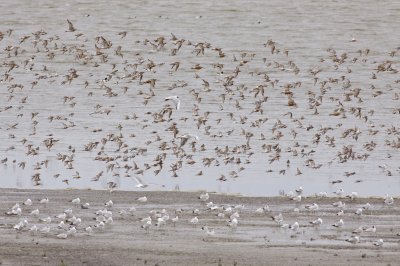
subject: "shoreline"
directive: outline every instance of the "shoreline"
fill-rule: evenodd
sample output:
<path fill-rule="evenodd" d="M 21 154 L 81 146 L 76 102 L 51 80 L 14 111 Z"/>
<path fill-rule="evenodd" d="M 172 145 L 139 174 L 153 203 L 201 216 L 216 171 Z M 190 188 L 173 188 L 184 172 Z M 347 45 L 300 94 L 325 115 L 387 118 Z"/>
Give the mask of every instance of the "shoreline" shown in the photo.
<path fill-rule="evenodd" d="M 26 188 L 4 187 L 0 187 L 0 193 L 2 190 L 17 191 L 85 191 L 102 192 L 106 192 L 112 194 L 116 192 L 127 193 L 183 193 L 196 194 L 206 192 L 210 194 L 221 196 L 229 196 L 247 198 L 264 198 L 266 199 L 285 198 L 285 195 L 268 196 L 250 195 L 232 192 L 232 193 L 212 191 L 202 189 L 196 190 L 130 190 L 120 189 L 110 192 L 106 189 L 77 188 L 72 187 L 56 189 L 57 188 Z M 357 199 L 384 199 L 385 197 L 381 195 L 374 195 L 370 196 L 357 196 Z M 348 195 L 337 196 L 339 195 L 329 195 L 322 198 L 329 199 L 349 199 Z M 306 194 L 301 196 L 304 198 L 313 199 L 311 198 L 317 199 L 321 198 L 315 194 Z M 400 199 L 400 195 L 392 195 L 394 199 Z"/>

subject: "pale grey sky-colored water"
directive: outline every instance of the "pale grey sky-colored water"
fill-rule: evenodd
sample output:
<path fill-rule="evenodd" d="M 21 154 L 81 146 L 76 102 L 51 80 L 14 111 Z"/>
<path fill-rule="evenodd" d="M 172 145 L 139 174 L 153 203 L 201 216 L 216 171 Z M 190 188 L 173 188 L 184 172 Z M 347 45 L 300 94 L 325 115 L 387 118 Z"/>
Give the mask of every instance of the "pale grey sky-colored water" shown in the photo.
<path fill-rule="evenodd" d="M 31 175 L 41 172 L 42 188 L 106 188 L 109 181 L 116 182 L 120 189 L 137 189 L 133 180 L 125 175 L 124 167 L 107 172 L 104 162 L 94 161 L 101 146 L 91 152 L 84 151 L 84 145 L 92 141 L 98 141 L 111 133 L 122 134 L 129 148 L 147 148 L 146 155 L 129 158 L 128 163 L 136 162 L 142 168 L 160 153 L 155 132 L 170 144 L 173 140 L 166 128 L 176 121 L 181 133 L 194 133 L 200 136 L 196 148 L 204 144 L 207 150 L 193 153 L 194 165 L 184 163 L 176 178 L 171 177 L 170 166 L 178 160 L 168 153 L 163 170 L 156 176 L 151 168 L 142 177 L 144 181 L 164 185 L 163 189 L 197 190 L 202 189 L 251 195 L 277 195 L 279 190 L 289 191 L 303 185 L 306 195 L 322 191 L 332 192 L 342 187 L 346 193 L 356 191 L 365 196 L 371 195 L 400 194 L 400 149 L 387 146 L 387 141 L 398 142 L 400 121 L 396 108 L 400 108 L 400 100 L 395 100 L 395 93 L 400 93 L 399 73 L 379 73 L 377 79 L 371 79 L 379 63 L 390 60 L 394 69 L 399 69 L 399 51 L 392 57 L 388 54 L 400 47 L 400 3 L 396 1 L 218 1 L 112 1 L 73 1 L 65 2 L 16 0 L 0 2 L 0 30 L 5 36 L 0 43 L 2 63 L 13 60 L 21 66 L 10 73 L 15 80 L 3 81 L 8 67 L 1 65 L 0 104 L 0 133 L 3 138 L 0 148 L 0 159 L 9 158 L 5 164 L 0 165 L 0 187 L 32 187 Z M 149 86 L 127 81 L 124 77 L 124 61 L 135 64 L 140 58 L 166 64 L 145 73 L 145 79 L 156 78 L 155 96 L 145 106 L 143 95 L 137 94 L 140 90 L 147 94 Z M 216 157 L 214 149 L 246 144 L 241 128 L 254 134 L 250 142 L 254 155 L 232 154 L 243 161 L 241 165 L 225 164 L 223 157 L 219 158 L 219 166 L 204 167 L 201 160 L 205 157 Z M 95 36 L 103 36 L 113 43 L 107 62 L 96 67 L 76 61 L 74 52 L 78 48 L 87 49 L 94 55 Z M 351 81 L 351 88 L 343 89 L 343 82 L 329 84 L 316 117 L 309 107 L 309 91 L 321 95 L 320 86 L 315 84 L 309 70 L 321 67 L 320 80 L 344 76 Z M 241 97 L 238 89 L 230 94 L 220 110 L 222 87 L 221 80 L 234 70 L 238 63 L 232 61 L 233 55 L 240 60 L 243 52 L 255 55 L 242 57 L 250 62 L 242 67 L 235 85 L 246 87 Z M 268 71 L 270 78 L 279 80 L 278 86 L 265 89 L 268 101 L 263 104 L 264 114 L 252 113 L 255 100 L 251 91 L 262 82 L 262 77 L 253 74 L 262 71 Z M 205 55 L 195 56 L 192 47 L 185 43 L 176 57 L 169 55 L 173 46 L 170 33 L 193 43 L 205 42 L 222 49 L 226 56 L 220 59 L 215 51 L 207 50 Z M 165 103 L 164 97 L 177 94 L 182 98 L 181 109 L 172 115 L 173 121 L 154 124 L 148 112 L 159 112 Z M 64 44 L 68 51 L 62 54 L 59 49 L 51 61 L 46 50 L 40 43 L 35 49 L 32 32 L 39 30 L 47 32 L 43 39 L 58 36 L 48 47 L 52 50 L 56 41 L 60 50 Z M 350 160 L 341 164 L 336 156 L 343 146 L 351 146 L 357 155 L 369 154 L 367 160 Z M 292 89 L 298 108 L 289 108 L 281 86 L 296 81 L 302 81 L 301 87 Z M 193 112 L 194 103 L 198 105 L 200 114 L 211 111 L 206 126 L 211 126 L 210 135 L 205 134 L 204 127 L 198 130 Z M 118 71 L 108 84 L 119 96 L 107 97 L 99 81 L 112 71 L 112 63 Z M 68 148 L 71 144 L 75 148 L 74 169 L 68 169 L 56 159 L 58 153 L 71 154 Z M 261 145 L 279 143 L 282 152 L 280 160 L 270 164 L 270 153 L 265 153 Z M 348 58 L 345 63 L 336 68 L 329 58 L 328 48 L 336 49 L 338 57 L 346 52 Z M 166 48 L 158 51 L 142 43 L 146 39 L 153 41 L 160 36 L 166 36 Z M 344 94 L 360 87 L 363 102 L 345 101 Z M 79 77 L 69 85 L 60 84 L 71 67 L 77 69 Z M 347 129 L 358 127 L 361 133 L 357 141 L 350 137 L 341 138 L 342 133 Z M 276 62 L 288 68 L 289 61 L 294 62 L 301 71 L 297 74 L 274 67 Z M 277 141 L 271 129 L 278 120 L 288 126 L 279 130 L 284 136 Z M 21 52 L 16 58 L 7 58 L 6 46 L 21 46 Z M 49 123 L 48 118 L 57 115 L 74 123 L 75 127 L 63 129 L 63 121 L 57 120 Z M 321 127 L 332 127 L 317 146 L 313 140 Z M 42 143 L 50 134 L 59 140 L 49 152 Z M 346 119 L 329 115 L 338 107 L 339 101 L 346 109 Z M 110 155 L 123 154 L 115 144 L 107 144 L 104 149 Z M 25 155 L 27 143 L 40 148 L 38 156 Z M 272 55 L 269 47 L 263 46 L 271 38 L 281 52 Z M 367 122 L 351 113 L 351 108 L 358 108 L 369 117 Z M 195 73 L 210 82 L 211 92 L 204 92 L 201 79 L 195 79 Z M 31 114 L 38 111 L 36 135 L 32 135 Z M 111 114 L 91 114 L 98 103 L 102 109 L 111 109 Z M 9 88 L 11 84 L 24 84 L 24 90 L 15 90 L 11 99 Z M 171 72 L 169 64 L 178 60 L 182 63 L 178 72 Z M 322 168 L 310 169 L 305 163 L 307 159 L 313 159 Z M 168 90 L 172 83 L 187 82 L 187 87 Z M 48 168 L 34 169 L 36 164 L 48 158 Z M 302 122 L 304 129 L 285 114 L 289 111 Z M 78 31 L 69 33 L 66 19 L 71 20 Z M 328 147 L 325 137 L 335 137 L 336 147 Z M 293 149 L 294 142 L 299 141 L 298 156 L 293 156 L 289 149 Z M 269 118 L 260 128 L 252 126 L 255 120 Z M 244 167 L 237 178 L 229 177 L 229 171 L 238 171 L 240 166 Z M 214 63 L 224 63 L 224 73 L 217 73 Z M 74 108 L 64 101 L 63 96 L 73 96 Z M 125 58 L 119 57 L 113 52 L 120 44 Z M 90 181 L 100 170 L 105 172 L 98 182 Z M 195 102 L 191 89 L 200 93 L 201 102 Z M 31 83 L 39 75 L 45 75 L 32 90 Z M 367 151 L 365 144 L 372 142 L 377 143 L 373 151 Z M 199 72 L 191 69 L 197 62 L 204 67 Z M 125 120 L 125 115 L 138 115 L 138 120 Z M 227 182 L 216 181 L 222 173 L 227 176 Z M 302 148 L 305 152 L 316 151 L 309 156 L 301 156 Z M 240 117 L 248 116 L 248 122 L 241 124 Z M 17 164 L 26 161 L 26 167 L 23 171 Z M 118 32 L 127 31 L 126 37 L 121 39 Z M 26 35 L 32 36 L 21 44 L 20 39 Z M 303 175 L 295 175 L 297 167 L 302 170 Z M 9 28 L 14 30 L 10 37 L 5 33 Z M 354 175 L 347 177 L 343 173 L 355 171 Z M 298 133 L 295 140 L 291 134 L 292 129 Z M 236 100 L 240 101 L 241 109 L 235 107 Z M 34 60 L 24 63 L 32 55 L 36 56 Z M 231 111 L 236 118 L 231 120 L 228 115 Z M 375 136 L 367 130 L 379 130 Z M 341 184 L 331 184 L 335 180 L 343 180 Z M 24 145 L 19 141 L 24 138 L 29 141 Z M 25 104 L 21 103 L 22 97 L 28 97 Z M 122 90 L 124 86 L 129 87 L 125 95 Z M 84 81 L 89 81 L 89 86 L 84 89 Z M 43 72 L 43 65 L 47 66 L 49 72 Z M 81 179 L 74 179 L 77 170 Z M 259 140 L 262 132 L 267 139 Z M 289 56 L 284 55 L 283 50 L 289 50 Z M 16 130 L 9 127 L 17 122 Z M 195 176 L 202 169 L 203 176 Z M 84 33 L 76 39 L 75 33 Z M 289 169 L 286 165 L 287 160 L 291 161 Z M 186 152 L 191 154 L 189 147 L 185 147 Z M 126 162 L 116 160 L 121 166 Z M 285 176 L 278 173 L 285 169 Z M 158 189 L 157 185 L 147 189 Z M 305 130 L 311 124 L 314 128 Z M 121 131 L 116 127 L 122 125 Z"/>

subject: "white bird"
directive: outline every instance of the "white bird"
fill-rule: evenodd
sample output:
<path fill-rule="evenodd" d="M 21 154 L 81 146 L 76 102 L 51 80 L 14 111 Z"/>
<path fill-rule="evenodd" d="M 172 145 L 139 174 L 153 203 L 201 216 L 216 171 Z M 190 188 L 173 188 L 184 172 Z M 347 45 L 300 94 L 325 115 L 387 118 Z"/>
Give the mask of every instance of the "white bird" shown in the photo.
<path fill-rule="evenodd" d="M 290 199 L 297 202 L 301 202 L 302 196 L 300 195 L 298 195 Z"/>
<path fill-rule="evenodd" d="M 356 229 L 351 232 L 354 234 L 360 234 L 364 231 L 364 227 L 361 226 Z"/>
<path fill-rule="evenodd" d="M 92 228 L 93 227 L 89 226 L 85 228 L 86 233 L 89 235 L 93 232 Z"/>
<path fill-rule="evenodd" d="M 119 212 L 120 216 L 123 218 L 125 218 L 127 214 L 127 211 L 123 209 L 120 211 Z"/>
<path fill-rule="evenodd" d="M 335 215 L 339 216 L 343 216 L 344 215 L 344 211 L 343 210 L 339 210 L 339 212 Z"/>
<path fill-rule="evenodd" d="M 62 221 L 58 224 L 57 228 L 62 229 L 66 228 L 65 227 L 65 225 L 64 221 Z"/>
<path fill-rule="evenodd" d="M 265 214 L 265 213 L 263 208 L 259 208 L 255 210 L 255 213 L 258 214 Z"/>
<path fill-rule="evenodd" d="M 32 205 L 32 203 L 31 199 L 27 199 L 23 204 L 23 205 L 30 206 Z"/>
<path fill-rule="evenodd" d="M 39 221 L 47 223 L 51 223 L 51 217 L 45 217 L 47 218 L 43 218 L 39 219 Z"/>
<path fill-rule="evenodd" d="M 28 221 L 24 219 L 25 220 L 22 220 L 18 223 L 16 225 L 15 224 L 13 228 L 19 231 L 21 230 L 28 225 Z"/>
<path fill-rule="evenodd" d="M 202 193 L 204 194 L 199 194 L 201 195 L 197 198 L 204 202 L 208 200 L 209 198 L 209 194 L 207 193 Z"/>
<path fill-rule="evenodd" d="M 175 214 L 179 215 L 183 213 L 184 210 L 181 208 L 175 210 Z"/>
<path fill-rule="evenodd" d="M 333 226 L 339 228 L 339 227 L 343 227 L 344 223 L 344 222 L 341 218 L 339 221 L 332 225 Z"/>
<path fill-rule="evenodd" d="M 179 218 L 177 215 L 176 217 L 171 219 L 171 220 L 174 225 L 175 226 L 179 219 Z"/>
<path fill-rule="evenodd" d="M 181 139 L 180 147 L 183 147 L 188 141 L 188 140 L 192 138 L 196 140 L 197 142 L 199 139 L 200 138 L 196 135 L 192 134 L 185 134 L 178 137 L 179 138 Z"/>
<path fill-rule="evenodd" d="M 57 216 L 54 216 L 59 219 L 64 220 L 66 219 L 67 215 L 66 213 L 60 213 L 62 214 L 58 214 Z"/>
<path fill-rule="evenodd" d="M 93 226 L 101 230 L 104 229 L 105 225 L 104 222 L 100 222 L 97 224 Z"/>
<path fill-rule="evenodd" d="M 105 224 L 112 224 L 113 222 L 113 218 L 112 217 L 109 217 L 105 220 Z"/>
<path fill-rule="evenodd" d="M 323 221 L 321 218 L 319 218 L 313 221 L 310 221 L 310 224 L 315 225 L 317 226 L 322 225 Z"/>
<path fill-rule="evenodd" d="M 105 222 L 106 219 L 105 216 L 101 215 L 98 216 L 94 219 L 98 222 Z"/>
<path fill-rule="evenodd" d="M 32 215 L 35 217 L 37 217 L 39 215 L 39 211 L 40 210 L 36 209 L 32 211 L 31 214 Z"/>
<path fill-rule="evenodd" d="M 296 222 L 288 228 L 290 228 L 290 229 L 295 231 L 296 232 L 297 232 L 299 228 L 299 224 L 300 223 Z"/>
<path fill-rule="evenodd" d="M 343 209 L 345 207 L 345 203 L 341 202 L 343 201 L 340 201 L 332 203 L 332 206 Z"/>
<path fill-rule="evenodd" d="M 158 227 L 163 226 L 161 225 L 165 225 L 167 220 L 163 217 L 159 217 L 161 218 L 157 218 L 157 221 L 155 225 Z"/>
<path fill-rule="evenodd" d="M 129 212 L 133 217 L 136 213 L 136 208 L 133 206 L 129 208 Z"/>
<path fill-rule="evenodd" d="M 335 194 L 339 196 L 340 198 L 344 193 L 344 192 L 343 188 L 338 189 L 337 191 L 333 192 Z"/>
<path fill-rule="evenodd" d="M 225 218 L 225 214 L 221 212 L 217 214 L 217 217 L 220 218 Z"/>
<path fill-rule="evenodd" d="M 170 217 L 168 213 L 164 213 L 164 215 L 160 218 L 162 218 L 166 221 L 167 221 L 171 218 Z"/>
<path fill-rule="evenodd" d="M 363 212 L 363 208 L 358 208 L 355 212 L 356 215 L 361 216 Z"/>
<path fill-rule="evenodd" d="M 319 198 L 324 198 L 328 197 L 328 196 L 327 192 L 318 192 L 320 193 L 316 193 L 316 197 Z"/>
<path fill-rule="evenodd" d="M 378 241 L 374 242 L 373 241 L 373 245 L 378 246 L 379 246 L 379 247 L 383 245 L 384 242 L 383 239 L 379 239 Z"/>
<path fill-rule="evenodd" d="M 296 191 L 296 193 L 301 194 L 303 191 L 303 187 L 302 186 L 298 186 L 300 187 L 294 191 Z"/>
<path fill-rule="evenodd" d="M 179 110 L 180 106 L 180 100 L 179 96 L 168 96 L 170 97 L 166 97 L 165 100 L 166 101 L 172 101 L 174 104 L 176 110 Z"/>
<path fill-rule="evenodd" d="M 366 204 L 361 207 L 365 210 L 368 210 L 372 207 L 370 203 L 366 203 Z"/>
<path fill-rule="evenodd" d="M 284 223 L 279 227 L 283 228 L 287 229 L 285 228 L 290 228 L 290 224 Z"/>
<path fill-rule="evenodd" d="M 374 233 L 376 232 L 376 228 L 375 225 L 373 225 L 370 227 L 365 229 L 365 232 L 369 232 Z"/>
<path fill-rule="evenodd" d="M 79 205 L 81 201 L 80 202 L 80 198 L 76 198 L 74 199 L 73 199 L 70 201 L 74 204 Z"/>
<path fill-rule="evenodd" d="M 270 207 L 267 205 L 264 206 L 255 210 L 255 213 L 258 214 L 264 214 L 268 212 L 270 212 Z"/>
<path fill-rule="evenodd" d="M 195 227 L 199 221 L 200 220 L 196 217 L 198 216 L 195 217 L 190 220 L 190 223 L 194 225 Z"/>
<path fill-rule="evenodd" d="M 207 208 L 212 209 L 214 208 L 215 204 L 212 202 L 208 202 L 206 205 Z"/>
<path fill-rule="evenodd" d="M 87 203 L 81 204 L 81 209 L 89 209 L 90 205 L 90 204 L 86 202 Z"/>
<path fill-rule="evenodd" d="M 50 232 L 50 227 L 48 226 L 44 226 L 46 227 L 42 227 L 39 231 L 42 233 L 46 234 Z"/>
<path fill-rule="evenodd" d="M 235 205 L 234 208 L 236 210 L 242 210 L 246 207 L 242 204 L 237 204 L 239 205 Z"/>
<path fill-rule="evenodd" d="M 229 219 L 230 217 L 230 221 L 231 220 L 235 218 L 238 219 L 240 216 L 238 212 L 233 213 L 232 215 L 230 215 Z"/>
<path fill-rule="evenodd" d="M 15 215 L 19 216 L 23 213 L 22 212 L 21 208 L 17 207 L 17 208 L 14 209 L 14 208 L 10 211 L 6 212 L 6 215 Z"/>
<path fill-rule="evenodd" d="M 137 198 L 137 201 L 142 202 L 142 203 L 147 202 L 147 198 L 148 197 L 145 196 Z"/>
<path fill-rule="evenodd" d="M 271 216 L 271 217 L 276 223 L 281 224 L 283 222 L 283 218 L 282 213 L 279 213 L 279 214 L 275 216 Z"/>
<path fill-rule="evenodd" d="M 356 199 L 358 197 L 358 193 L 356 192 L 351 192 L 351 194 L 346 197 L 350 198 L 352 200 Z"/>
<path fill-rule="evenodd" d="M 237 228 L 238 224 L 238 222 L 237 218 L 233 218 L 232 220 L 228 221 L 228 226 L 234 229 Z"/>
<path fill-rule="evenodd" d="M 202 230 L 205 231 L 207 236 L 214 236 L 215 234 L 215 233 L 214 229 L 210 229 L 206 226 L 204 226 L 203 225 Z"/>
<path fill-rule="evenodd" d="M 64 212 L 65 213 L 67 217 L 71 217 L 72 215 L 72 209 L 68 209 L 64 210 Z"/>
<path fill-rule="evenodd" d="M 152 221 L 152 218 L 150 216 L 148 217 L 143 218 L 139 221 L 144 222 Z"/>
<path fill-rule="evenodd" d="M 354 244 L 358 243 L 360 240 L 358 236 L 352 236 L 349 238 L 345 240 L 348 242 Z"/>
<path fill-rule="evenodd" d="M 71 227 L 67 232 L 68 235 L 74 235 L 78 232 L 77 231 L 75 227 Z"/>
<path fill-rule="evenodd" d="M 137 183 L 136 187 L 139 188 L 144 188 L 148 187 L 148 184 L 145 184 L 142 180 L 142 179 L 136 176 L 131 176 Z"/>
<path fill-rule="evenodd" d="M 305 205 L 305 208 L 312 211 L 317 211 L 319 208 L 318 204 L 314 203 L 313 204 L 309 204 Z"/>
<path fill-rule="evenodd" d="M 144 229 L 147 231 L 150 227 L 152 223 L 151 221 L 152 220 L 148 221 L 144 224 L 140 227 Z"/>
<path fill-rule="evenodd" d="M 35 225 L 33 225 L 30 229 L 29 231 L 33 234 L 37 232 L 38 230 L 37 226 Z"/>
<path fill-rule="evenodd" d="M 228 206 L 229 207 L 224 207 L 223 210 L 225 214 L 229 214 L 230 215 L 233 211 L 232 207 Z"/>
<path fill-rule="evenodd" d="M 104 209 L 103 214 L 106 218 L 111 217 L 112 217 L 113 213 L 112 212 L 107 210 L 108 209 Z"/>
<path fill-rule="evenodd" d="M 80 224 L 81 224 L 82 220 L 81 222 L 81 218 L 77 218 L 74 216 L 70 219 L 70 223 L 73 225 L 77 225 L 76 226 Z"/>
<path fill-rule="evenodd" d="M 65 233 L 61 233 L 56 236 L 56 237 L 60 239 L 65 239 L 69 236 Z"/>
<path fill-rule="evenodd" d="M 384 203 L 387 205 L 391 205 L 395 202 L 394 201 L 393 197 L 391 197 L 387 194 L 385 198 L 384 199 Z"/>
<path fill-rule="evenodd" d="M 286 196 L 286 197 L 290 199 L 291 199 L 297 195 L 292 191 L 290 191 L 284 195 Z"/>
<path fill-rule="evenodd" d="M 49 203 L 49 199 L 47 197 L 42 199 L 38 202 L 41 204 L 48 204 Z"/>
<path fill-rule="evenodd" d="M 109 208 L 113 207 L 113 202 L 114 201 L 110 200 L 109 201 L 105 203 L 105 205 L 108 209 Z"/>

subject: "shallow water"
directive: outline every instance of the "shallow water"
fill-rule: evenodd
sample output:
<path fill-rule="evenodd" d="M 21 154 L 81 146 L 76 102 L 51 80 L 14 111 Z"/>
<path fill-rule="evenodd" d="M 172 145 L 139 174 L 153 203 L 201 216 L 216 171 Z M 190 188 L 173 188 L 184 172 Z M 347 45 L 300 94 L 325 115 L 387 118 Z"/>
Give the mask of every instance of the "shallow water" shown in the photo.
<path fill-rule="evenodd" d="M 347 194 L 354 190 L 364 196 L 392 194 L 400 195 L 400 149 L 388 146 L 385 141 L 399 143 L 400 100 L 395 98 L 400 92 L 399 74 L 388 71 L 377 73 L 376 66 L 390 59 L 393 69 L 399 69 L 399 51 L 390 56 L 399 46 L 400 3 L 396 1 L 360 1 L 324 3 L 305 1 L 253 1 L 244 3 L 240 1 L 218 2 L 158 1 L 156 5 L 150 1 L 114 1 L 111 9 L 108 1 L 72 2 L 55 4 L 50 1 L 16 1 L 0 3 L 0 28 L 5 38 L 0 42 L 1 62 L 14 61 L 20 66 L 7 73 L 9 68 L 3 64 L 0 68 L 2 82 L 0 86 L 0 134 L 4 136 L 0 146 L 0 159 L 8 158 L 7 162 L 0 165 L 0 186 L 26 188 L 108 188 L 107 182 L 116 182 L 120 190 L 136 190 L 136 182 L 125 174 L 124 164 L 132 166 L 134 160 L 142 170 L 161 152 L 167 153 L 162 171 L 155 177 L 155 166 L 139 175 L 145 183 L 156 183 L 146 189 L 206 190 L 253 195 L 277 195 L 280 190 L 288 191 L 303 185 L 305 195 L 323 191 L 332 192 L 342 187 Z M 183 164 L 176 177 L 171 177 L 170 165 L 179 161 L 170 150 L 160 151 L 159 145 L 163 140 L 170 146 L 180 141 L 164 130 L 176 122 L 180 134 L 193 133 L 200 136 L 193 153 L 188 143 L 182 148 L 196 162 L 191 165 L 183 158 Z M 117 142 L 109 142 L 103 147 L 107 156 L 130 156 L 125 162 L 122 157 L 107 164 L 94 160 L 103 145 L 99 144 L 92 152 L 83 151 L 86 144 L 106 138 L 110 134 L 122 134 L 125 146 L 118 150 Z M 185 41 L 176 56 L 171 56 L 171 49 L 175 48 L 170 33 L 193 43 L 205 42 L 222 49 L 226 56 L 221 58 L 216 51 L 208 49 L 197 57 L 193 51 L 194 47 Z M 172 112 L 171 121 L 153 123 L 152 113 L 159 113 L 165 104 L 164 97 L 178 94 L 182 101 L 180 110 Z M 252 149 L 228 156 L 241 159 L 241 164 L 224 163 L 225 156 L 217 157 L 214 149 L 247 145 L 241 129 L 253 134 L 249 144 Z M 153 97 L 144 105 L 150 86 L 126 77 L 135 70 L 124 63 L 140 63 L 142 58 L 146 62 L 138 66 L 138 71 L 144 71 L 143 80 L 157 78 Z M 94 48 L 96 35 L 112 41 L 112 47 L 102 51 L 108 55 L 108 62 L 102 63 Z M 256 99 L 252 90 L 261 84 L 266 85 L 265 95 L 269 99 L 262 104 L 264 113 L 253 113 Z M 349 144 L 357 155 L 369 154 L 368 158 L 339 162 L 337 154 Z M 233 72 L 241 60 L 248 60 L 227 93 L 222 81 Z M 287 96 L 282 93 L 285 84 L 301 81 L 301 86 L 291 89 L 298 108 L 287 106 Z M 76 150 L 72 170 L 56 159 L 58 153 L 71 155 L 70 145 Z M 279 144 L 281 159 L 268 163 L 275 152 L 265 153 L 262 144 L 272 145 Z M 167 44 L 160 50 L 144 44 L 145 38 L 153 42 L 158 36 L 165 36 Z M 317 116 L 309 106 L 310 92 L 322 97 Z M 345 52 L 348 57 L 343 64 L 334 64 L 330 58 L 329 48 L 336 50 L 338 58 Z M 49 40 L 48 51 L 40 40 L 35 48 L 33 33 L 39 30 L 47 32 L 39 38 Z M 343 132 L 356 126 L 361 132 L 357 140 L 349 136 L 342 139 Z M 76 60 L 77 48 L 85 49 L 91 58 L 85 65 L 83 59 Z M 69 84 L 62 84 L 71 67 L 80 75 Z M 346 102 L 345 95 L 356 88 L 360 88 L 361 103 L 354 96 Z M 216 157 L 220 165 L 204 166 L 201 160 L 206 157 Z M 322 135 L 318 145 L 312 142 L 321 127 L 333 127 Z M 26 155 L 28 143 L 39 148 L 38 156 Z M 49 137 L 59 140 L 49 151 L 42 142 Z M 4 51 L 7 46 L 21 46 L 17 57 Z M 206 124 L 197 129 L 196 122 L 206 112 L 210 112 Z M 260 71 L 266 71 L 271 80 L 280 80 L 275 86 L 264 81 Z M 321 94 L 321 80 L 339 79 L 338 83 L 327 83 L 325 93 Z M 369 116 L 367 121 L 352 114 L 351 108 L 361 107 L 362 116 Z M 271 54 L 271 47 L 264 45 L 271 38 L 281 52 Z M 346 117 L 330 115 L 342 103 Z M 156 64 L 165 63 L 148 72 L 145 68 L 149 58 Z M 40 186 L 34 186 L 31 178 L 36 172 L 41 174 Z M 321 68 L 316 85 L 309 70 Z M 313 159 L 320 169 L 312 169 L 306 166 L 306 159 Z M 66 18 L 72 21 L 77 31 L 69 33 Z M 172 71 L 170 63 L 181 61 L 179 71 Z M 107 83 L 101 82 L 112 70 L 118 70 Z M 335 147 L 327 146 L 326 136 L 335 138 Z M 201 78 L 210 82 L 210 91 L 204 91 Z M 298 74 L 293 73 L 289 61 L 293 61 L 300 70 Z M 271 131 L 279 119 L 286 127 Z M 105 172 L 97 183 L 90 180 L 101 171 Z M 171 89 L 171 84 L 185 82 L 188 86 Z M 34 169 L 42 160 L 49 160 L 48 166 Z M 105 86 L 109 86 L 116 97 L 107 97 Z M 369 152 L 364 145 L 373 141 L 377 145 Z M 211 64 L 224 63 L 223 74 Z M 114 52 L 117 46 L 122 46 L 123 59 Z M 257 120 L 267 118 L 266 122 L 257 127 L 252 126 Z M 145 155 L 135 154 L 135 149 L 147 148 Z M 39 76 L 43 77 L 31 90 L 31 82 Z M 48 116 L 58 116 L 63 120 L 49 121 Z M 24 89 L 10 88 L 12 84 L 22 84 Z M 191 90 L 199 93 L 200 102 L 196 101 Z M 226 176 L 227 182 L 216 181 L 222 174 Z M 31 37 L 19 45 L 20 38 L 26 35 Z M 200 70 L 190 69 L 198 63 L 204 67 Z M 21 162 L 27 162 L 24 171 L 17 165 Z M 236 179 L 229 175 L 230 171 L 239 172 Z M 278 140 L 274 139 L 279 130 L 284 135 Z M 114 170 L 107 171 L 106 165 L 115 164 Z M 32 120 L 38 122 L 34 136 Z M 297 150 L 299 156 L 293 156 L 289 148 Z M 134 112 L 139 118 L 126 120 L 126 116 L 132 117 Z M 356 172 L 351 177 L 344 176 L 344 172 Z M 198 107 L 198 117 L 193 112 L 195 103 Z M 117 34 L 127 30 L 125 39 Z M 225 102 L 220 101 L 222 92 L 226 94 Z M 75 98 L 64 103 L 64 96 Z M 64 129 L 63 123 L 76 126 Z M 239 118 L 247 116 L 247 120 L 242 124 Z M 9 28 L 14 30 L 9 37 L 6 32 Z M 54 52 L 55 58 L 49 59 L 49 52 Z M 101 113 L 93 113 L 97 104 Z M 352 86 L 344 88 L 347 79 Z M 293 113 L 293 119 L 286 115 L 289 111 Z M 14 80 L 5 80 L 8 73 Z M 379 131 L 372 136 L 368 130 Z M 295 175 L 298 167 L 303 174 Z M 340 184 L 331 184 L 336 180 L 342 180 Z M 198 151 L 203 143 L 206 150 Z M 211 126 L 209 135 L 204 129 Z M 202 169 L 203 176 L 195 176 Z M 290 132 L 297 131 L 296 139 Z M 37 116 L 31 119 L 31 114 L 36 112 Z M 76 171 L 81 178 L 75 180 Z M 9 127 L 17 122 L 16 129 Z M 260 139 L 261 133 L 265 135 L 265 140 Z M 49 71 L 42 71 L 45 64 Z M 374 72 L 378 79 L 371 79 Z M 155 141 L 158 134 L 162 141 Z M 76 39 L 76 33 L 84 33 Z M 34 59 L 25 63 L 34 54 Z M 26 103 L 20 101 L 27 96 Z M 128 171 L 132 177 L 135 171 Z"/>

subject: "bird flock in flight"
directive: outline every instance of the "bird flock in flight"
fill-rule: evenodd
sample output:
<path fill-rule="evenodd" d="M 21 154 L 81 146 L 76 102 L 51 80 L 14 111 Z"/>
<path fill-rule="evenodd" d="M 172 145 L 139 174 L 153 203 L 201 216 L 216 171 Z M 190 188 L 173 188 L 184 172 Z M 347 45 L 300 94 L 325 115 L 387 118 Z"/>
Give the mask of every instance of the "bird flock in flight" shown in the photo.
<path fill-rule="evenodd" d="M 375 176 L 389 179 L 400 175 L 398 152 L 400 145 L 399 103 L 400 99 L 398 68 L 399 47 L 379 56 L 367 48 L 355 51 L 341 52 L 329 48 L 316 64 L 308 67 L 293 61 L 289 51 L 272 40 L 266 41 L 257 52 L 225 53 L 223 49 L 205 41 L 194 42 L 174 35 L 153 39 L 123 41 L 129 37 L 129 31 L 119 32 L 114 36 L 89 38 L 68 20 L 68 28 L 58 34 L 50 34 L 42 30 L 31 33 L 16 33 L 11 29 L 0 32 L 1 58 L 0 132 L 8 139 L 2 143 L 1 163 L 3 174 L 30 176 L 33 185 L 45 185 L 49 178 L 59 179 L 68 187 L 80 179 L 100 181 L 111 190 L 119 188 L 122 179 L 130 178 L 137 181 L 139 187 L 149 187 L 147 180 L 159 176 L 209 177 L 222 182 L 247 176 L 283 176 L 318 175 L 334 185 L 350 182 L 362 183 Z"/>

